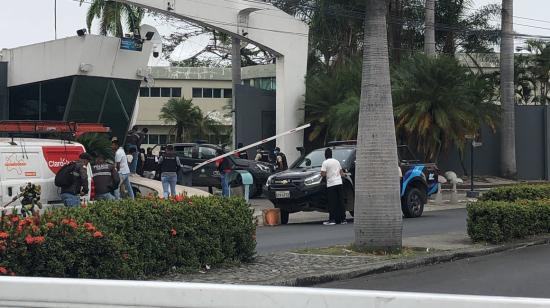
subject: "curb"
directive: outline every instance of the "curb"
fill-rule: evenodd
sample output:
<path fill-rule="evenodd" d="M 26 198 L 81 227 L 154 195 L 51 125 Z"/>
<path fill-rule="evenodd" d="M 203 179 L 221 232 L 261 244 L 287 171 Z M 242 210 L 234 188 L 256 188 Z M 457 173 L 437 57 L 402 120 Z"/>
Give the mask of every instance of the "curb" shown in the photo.
<path fill-rule="evenodd" d="M 268 285 L 283 286 L 306 287 L 335 281 L 351 279 L 368 275 L 377 274 L 420 267 L 423 266 L 449 262 L 463 259 L 479 257 L 502 252 L 525 248 L 539 245 L 550 244 L 550 235 L 545 238 L 526 242 L 507 244 L 485 248 L 469 248 L 458 251 L 446 252 L 438 253 L 431 256 L 420 257 L 413 260 L 393 262 L 389 261 L 371 266 L 366 266 L 356 270 L 352 270 L 300 277 L 286 280 L 274 281 L 266 283 Z"/>

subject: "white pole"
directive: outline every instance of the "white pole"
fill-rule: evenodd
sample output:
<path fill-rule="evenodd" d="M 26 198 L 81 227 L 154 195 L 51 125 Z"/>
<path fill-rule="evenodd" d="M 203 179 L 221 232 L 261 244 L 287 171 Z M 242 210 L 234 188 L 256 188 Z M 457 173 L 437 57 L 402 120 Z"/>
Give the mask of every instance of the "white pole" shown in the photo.
<path fill-rule="evenodd" d="M 208 164 L 216 161 L 222 158 L 230 156 L 240 152 L 257 146 L 268 142 L 286 135 L 292 134 L 310 127 L 311 125 L 312 124 L 307 124 L 297 128 L 287 131 L 269 138 L 260 141 L 238 149 L 232 151 L 227 153 L 208 160 L 193 167 L 193 170 L 196 170 Z"/>

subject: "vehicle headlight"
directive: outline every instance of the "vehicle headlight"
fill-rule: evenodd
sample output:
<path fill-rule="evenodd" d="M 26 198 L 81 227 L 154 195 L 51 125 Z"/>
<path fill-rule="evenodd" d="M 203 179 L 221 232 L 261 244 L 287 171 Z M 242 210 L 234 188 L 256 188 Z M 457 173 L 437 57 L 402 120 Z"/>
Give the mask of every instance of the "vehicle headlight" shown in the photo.
<path fill-rule="evenodd" d="M 256 164 L 256 167 L 263 172 L 270 172 L 270 168 L 267 166 L 260 164 Z"/>
<path fill-rule="evenodd" d="M 323 178 L 320 174 L 318 174 L 307 178 L 304 180 L 304 184 L 308 186 L 315 185 L 317 185 L 321 183 Z"/>

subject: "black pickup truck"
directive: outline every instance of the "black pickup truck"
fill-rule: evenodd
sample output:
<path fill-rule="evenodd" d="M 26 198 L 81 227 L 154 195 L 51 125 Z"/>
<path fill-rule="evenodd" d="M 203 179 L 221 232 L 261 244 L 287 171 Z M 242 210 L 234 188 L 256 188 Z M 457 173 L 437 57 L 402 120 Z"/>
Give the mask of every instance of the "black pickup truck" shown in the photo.
<path fill-rule="evenodd" d="M 281 210 L 281 223 L 288 224 L 289 214 L 302 211 L 315 211 L 328 212 L 326 196 L 326 185 L 320 171 L 324 158 L 325 147 L 313 151 L 307 155 L 303 156 L 294 163 L 289 170 L 277 173 L 269 177 L 264 188 L 264 194 L 275 206 Z M 399 146 L 398 150 L 400 167 L 402 172 L 401 185 L 401 204 L 404 217 L 420 217 L 429 196 L 437 192 L 438 188 L 438 170 L 435 164 L 427 163 L 421 163 L 416 159 L 407 146 Z M 330 146 L 333 151 L 333 158 L 339 160 L 342 168 L 348 172 L 343 179 L 346 210 L 353 216 L 354 212 L 354 181 L 356 148 L 355 144 L 336 143 Z"/>

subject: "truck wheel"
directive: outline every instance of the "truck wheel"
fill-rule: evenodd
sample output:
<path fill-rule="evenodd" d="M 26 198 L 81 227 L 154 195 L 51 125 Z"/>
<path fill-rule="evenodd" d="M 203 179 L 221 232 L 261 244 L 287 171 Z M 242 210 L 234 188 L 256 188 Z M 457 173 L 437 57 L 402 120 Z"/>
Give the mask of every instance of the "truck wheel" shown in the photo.
<path fill-rule="evenodd" d="M 424 207 L 423 197 L 423 193 L 419 189 L 415 188 L 409 188 L 406 193 L 402 200 L 402 212 L 406 218 L 414 218 L 419 217 L 422 215 Z"/>
<path fill-rule="evenodd" d="M 280 212 L 281 220 L 281 224 L 284 225 L 288 224 L 289 220 L 289 212 L 281 209 Z"/>

